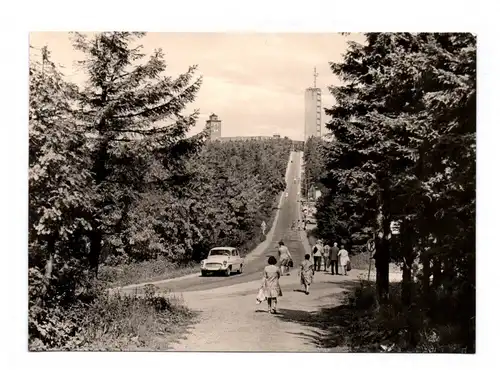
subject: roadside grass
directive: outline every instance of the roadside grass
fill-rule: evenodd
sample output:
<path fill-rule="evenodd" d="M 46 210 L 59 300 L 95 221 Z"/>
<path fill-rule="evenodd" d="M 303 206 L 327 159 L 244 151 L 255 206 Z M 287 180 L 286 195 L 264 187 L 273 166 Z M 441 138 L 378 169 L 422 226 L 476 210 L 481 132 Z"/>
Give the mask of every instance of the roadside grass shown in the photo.
<path fill-rule="evenodd" d="M 158 293 L 154 286 L 148 284 L 144 296 L 139 296 L 116 294 L 110 295 L 106 300 L 96 303 L 87 316 L 85 322 L 88 327 L 84 333 L 86 340 L 93 341 L 85 345 L 81 350 L 94 351 L 163 351 L 168 349 L 169 345 L 182 335 L 187 329 L 196 314 L 185 307 L 181 299 L 173 297 L 167 293 Z"/>
<path fill-rule="evenodd" d="M 160 351 L 167 350 L 170 344 L 179 338 L 186 331 L 196 314 L 185 307 L 181 299 L 175 298 L 167 293 L 158 293 L 156 287 L 149 285 L 146 289 L 144 296 L 126 295 L 116 293 L 110 294 L 105 291 L 99 292 L 93 300 L 85 304 L 81 302 L 68 309 L 53 309 L 46 318 L 53 328 L 49 330 L 45 325 L 38 324 L 38 329 L 46 332 L 40 333 L 30 333 L 29 346 L 29 351 Z"/>
<path fill-rule="evenodd" d="M 119 287 L 128 285 L 174 278 L 194 273 L 199 270 L 199 265 L 194 262 L 187 264 L 183 264 L 173 263 L 162 257 L 147 261 L 111 266 L 104 265 L 99 268 L 99 280 L 108 287 Z"/>
<path fill-rule="evenodd" d="M 352 352 L 405 352 L 428 353 L 465 353 L 467 343 L 464 338 L 463 329 L 457 322 L 448 317 L 434 318 L 424 304 L 424 300 L 418 289 L 418 284 L 414 284 L 412 307 L 406 308 L 401 301 L 401 283 L 390 283 L 389 298 L 387 304 L 377 305 L 376 298 L 375 284 L 370 282 L 362 281 L 359 285 L 346 299 L 352 320 L 348 328 L 348 343 Z M 440 313 L 446 312 L 443 309 Z"/>
<path fill-rule="evenodd" d="M 368 270 L 370 266 L 370 254 L 367 252 L 359 252 L 359 253 L 351 255 L 350 258 L 352 268 L 362 270 Z M 374 264 L 375 262 L 372 258 L 371 263 L 371 270 L 375 270 Z"/>
<path fill-rule="evenodd" d="M 345 287 L 348 292 L 342 300 L 342 305 L 334 307 L 325 307 L 315 312 L 294 311 L 284 312 L 283 318 L 308 326 L 321 329 L 323 333 L 313 332 L 302 335 L 320 349 L 347 348 L 349 352 L 370 353 L 382 352 L 445 353 L 466 353 L 463 329 L 456 323 L 446 320 L 437 321 L 420 309 L 423 300 L 415 295 L 413 308 L 407 309 L 401 304 L 401 283 L 390 283 L 390 295 L 387 304 L 377 305 L 375 283 L 362 280 Z"/>

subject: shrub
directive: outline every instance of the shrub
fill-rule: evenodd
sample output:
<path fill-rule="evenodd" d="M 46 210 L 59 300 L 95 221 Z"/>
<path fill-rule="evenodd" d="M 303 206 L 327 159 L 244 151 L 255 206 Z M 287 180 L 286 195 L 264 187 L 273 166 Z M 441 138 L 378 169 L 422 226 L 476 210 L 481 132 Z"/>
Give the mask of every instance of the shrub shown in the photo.
<path fill-rule="evenodd" d="M 150 285 L 145 288 L 144 296 L 124 295 L 119 293 L 109 294 L 101 289 L 90 303 L 78 302 L 65 309 L 59 306 L 49 308 L 35 307 L 30 309 L 30 324 L 29 347 L 30 351 L 59 350 L 114 350 L 163 349 L 167 348 L 168 344 L 194 315 L 179 300 L 164 293 L 158 293 L 156 287 Z"/>
<path fill-rule="evenodd" d="M 387 303 L 377 306 L 375 284 L 371 282 L 361 281 L 359 285 L 350 293 L 346 295 L 345 302 L 348 308 L 350 322 L 347 327 L 347 344 L 352 351 L 359 352 L 400 352 L 461 353 L 466 351 L 466 343 L 459 319 L 454 320 L 450 317 L 434 316 L 421 306 L 424 302 L 420 295 L 416 296 L 414 304 L 409 308 L 405 307 L 401 301 L 401 283 L 392 283 L 390 287 L 390 295 Z M 449 312 L 456 313 L 458 309 L 450 308 Z M 415 289 L 416 294 L 421 293 Z M 413 285 L 418 287 L 418 283 Z"/>

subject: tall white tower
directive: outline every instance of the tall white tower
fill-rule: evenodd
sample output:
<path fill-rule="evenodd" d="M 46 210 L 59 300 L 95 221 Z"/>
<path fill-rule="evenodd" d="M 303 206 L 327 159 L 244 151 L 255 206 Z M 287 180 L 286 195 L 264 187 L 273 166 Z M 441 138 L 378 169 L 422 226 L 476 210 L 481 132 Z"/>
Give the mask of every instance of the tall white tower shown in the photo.
<path fill-rule="evenodd" d="M 315 67 L 314 70 L 314 86 L 306 89 L 305 94 L 305 131 L 304 138 L 306 142 L 310 136 L 321 137 L 321 116 L 322 112 L 321 97 L 321 89 L 316 87 L 316 79 L 318 75 Z"/>

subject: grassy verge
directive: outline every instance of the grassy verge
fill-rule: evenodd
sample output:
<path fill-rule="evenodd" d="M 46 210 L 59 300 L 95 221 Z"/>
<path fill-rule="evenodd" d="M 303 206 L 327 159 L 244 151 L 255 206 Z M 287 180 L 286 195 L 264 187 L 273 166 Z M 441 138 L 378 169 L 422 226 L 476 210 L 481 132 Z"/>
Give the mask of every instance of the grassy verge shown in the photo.
<path fill-rule="evenodd" d="M 125 264 L 114 266 L 101 266 L 99 270 L 99 280 L 109 287 L 116 287 L 147 282 L 151 282 L 174 278 L 198 272 L 199 268 L 198 264 L 194 262 L 187 264 L 177 264 L 169 261 L 162 257 L 157 259 L 135 263 Z"/>
<path fill-rule="evenodd" d="M 376 295 L 374 282 L 360 281 L 346 296 L 341 306 L 330 308 L 325 308 L 316 313 L 309 316 L 307 322 L 316 325 L 327 332 L 314 341 L 319 348 L 330 348 L 347 347 L 349 351 L 366 353 L 385 352 L 449 353 L 462 353 L 466 352 L 463 330 L 457 323 L 449 322 L 438 322 L 427 315 L 423 309 L 406 309 L 401 303 L 401 285 L 393 282 L 390 286 L 390 295 L 388 303 L 378 306 L 376 302 Z M 414 300 L 417 308 L 421 302 L 417 296 Z"/>
<path fill-rule="evenodd" d="M 88 304 L 79 303 L 68 309 L 53 309 L 45 313 L 44 323 L 36 323 L 36 320 L 30 320 L 30 331 L 29 351 L 59 351 L 63 350 L 72 351 L 160 351 L 168 349 L 169 345 L 183 334 L 195 315 L 192 311 L 188 310 L 179 299 L 157 292 L 155 286 L 148 286 L 143 297 L 117 294 L 109 294 L 105 291 L 100 293 Z"/>

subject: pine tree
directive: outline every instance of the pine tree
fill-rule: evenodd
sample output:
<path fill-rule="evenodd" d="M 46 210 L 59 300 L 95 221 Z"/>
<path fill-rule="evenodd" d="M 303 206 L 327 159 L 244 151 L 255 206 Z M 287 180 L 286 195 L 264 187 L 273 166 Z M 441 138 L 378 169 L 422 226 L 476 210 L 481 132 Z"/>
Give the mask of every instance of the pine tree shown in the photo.
<path fill-rule="evenodd" d="M 186 104 L 193 102 L 201 84 L 201 79 L 194 78 L 196 66 L 190 67 L 187 72 L 176 78 L 165 75 L 166 65 L 163 52 L 157 49 L 146 61 L 140 45 L 134 45 L 145 33 L 105 32 L 90 36 L 74 34 L 74 47 L 85 54 L 85 58 L 81 63 L 88 78 L 86 87 L 79 94 L 79 120 L 92 140 L 92 174 L 96 184 L 99 197 L 92 223 L 90 254 L 90 266 L 97 272 L 102 246 L 110 243 L 113 249 L 130 254 L 134 242 L 131 233 L 130 212 L 143 193 L 153 188 L 177 187 L 184 180 L 183 163 L 185 158 L 197 151 L 203 142 L 204 134 L 191 138 L 186 138 L 187 132 L 195 125 L 198 113 L 184 115 Z"/>

